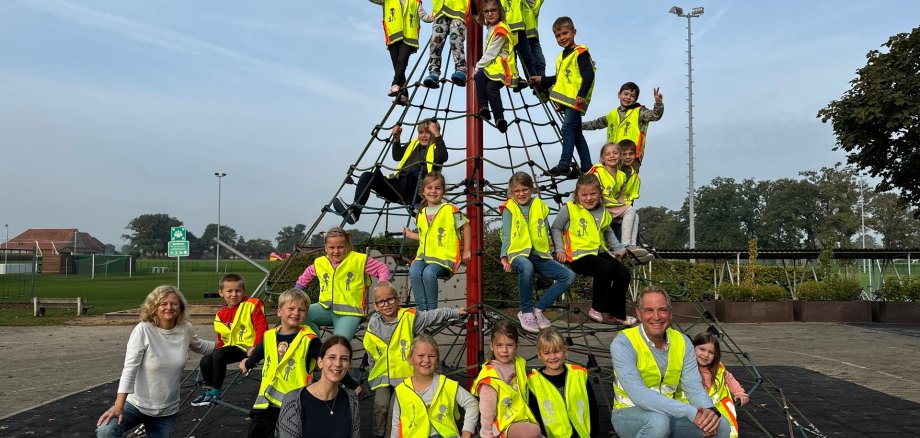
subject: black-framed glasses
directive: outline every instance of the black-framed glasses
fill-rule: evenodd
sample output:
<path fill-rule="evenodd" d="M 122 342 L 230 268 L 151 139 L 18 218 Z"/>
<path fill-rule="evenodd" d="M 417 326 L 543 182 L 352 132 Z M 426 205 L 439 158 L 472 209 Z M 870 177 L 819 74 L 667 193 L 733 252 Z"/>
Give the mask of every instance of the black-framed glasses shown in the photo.
<path fill-rule="evenodd" d="M 392 305 L 396 303 L 398 299 L 397 297 L 388 297 L 388 298 L 381 300 L 375 301 L 374 304 L 379 307 L 382 307 L 386 305 Z"/>

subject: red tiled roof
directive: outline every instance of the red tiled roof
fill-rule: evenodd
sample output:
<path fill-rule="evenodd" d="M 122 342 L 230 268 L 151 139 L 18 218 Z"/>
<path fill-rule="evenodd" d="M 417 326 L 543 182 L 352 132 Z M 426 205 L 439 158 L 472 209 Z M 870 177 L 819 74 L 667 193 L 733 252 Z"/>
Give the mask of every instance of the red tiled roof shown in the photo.
<path fill-rule="evenodd" d="M 64 229 L 30 229 L 11 239 L 8 244 L 0 245 L 1 248 L 18 249 L 33 249 L 37 246 L 43 253 L 47 251 L 53 252 L 64 252 L 69 253 L 73 251 L 75 238 L 76 235 L 77 252 L 90 252 L 99 253 L 104 252 L 104 245 L 97 239 L 89 234 L 74 228 L 66 228 Z"/>

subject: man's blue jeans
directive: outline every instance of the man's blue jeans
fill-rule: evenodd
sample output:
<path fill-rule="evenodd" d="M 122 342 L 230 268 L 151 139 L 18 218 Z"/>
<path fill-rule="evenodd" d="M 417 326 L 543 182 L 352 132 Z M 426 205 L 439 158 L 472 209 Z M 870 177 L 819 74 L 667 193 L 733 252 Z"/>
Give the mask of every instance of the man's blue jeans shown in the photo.
<path fill-rule="evenodd" d="M 514 271 L 518 273 L 518 280 L 521 312 L 526 313 L 532 312 L 534 307 L 543 310 L 553 304 L 573 283 L 576 275 L 567 267 L 552 259 L 544 259 L 534 254 L 528 256 L 521 256 L 514 258 L 511 264 Z M 553 286 L 549 287 L 540 299 L 534 305 L 534 277 L 535 273 L 554 280 Z"/>
<path fill-rule="evenodd" d="M 582 116 L 581 112 L 569 107 L 565 108 L 563 123 L 561 128 L 562 146 L 562 154 L 560 158 L 560 164 L 570 166 L 573 159 L 575 150 L 577 150 L 579 156 L 581 169 L 587 171 L 592 165 L 589 148 L 582 129 Z"/>
<path fill-rule="evenodd" d="M 703 432 L 691 421 L 682 417 L 678 418 L 636 407 L 612 410 L 611 418 L 614 428 L 620 438 L 664 438 L 668 437 L 679 438 L 687 437 L 696 438 L 703 438 Z M 720 425 L 715 438 L 728 438 L 730 434 L 730 426 L 724 417 L 720 419 Z"/>
<path fill-rule="evenodd" d="M 435 264 L 430 264 L 416 259 L 410 266 L 409 271 L 409 276 L 410 284 L 415 298 L 417 310 L 435 310 L 438 306 L 438 278 L 449 278 L 451 272 L 442 266 Z"/>
<path fill-rule="evenodd" d="M 144 424 L 146 437 L 151 438 L 169 438 L 175 428 L 176 414 L 160 417 L 154 417 L 142 413 L 134 406 L 126 401 L 122 414 L 122 420 L 120 425 L 118 422 L 117 417 L 110 420 L 109 422 L 97 427 L 97 438 L 122 438 L 125 432 L 129 431 L 139 424 Z"/>

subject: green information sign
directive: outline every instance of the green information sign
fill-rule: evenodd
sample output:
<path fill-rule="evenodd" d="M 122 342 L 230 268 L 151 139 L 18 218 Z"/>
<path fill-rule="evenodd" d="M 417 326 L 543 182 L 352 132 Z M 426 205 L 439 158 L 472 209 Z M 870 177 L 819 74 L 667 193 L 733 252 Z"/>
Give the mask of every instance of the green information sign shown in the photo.
<path fill-rule="evenodd" d="M 167 249 L 168 257 L 185 257 L 189 256 L 189 242 L 184 240 L 180 241 L 172 241 L 168 242 Z"/>
<path fill-rule="evenodd" d="M 171 227 L 170 236 L 170 241 L 183 241 L 187 240 L 187 233 L 185 227 L 177 226 L 179 227 Z"/>

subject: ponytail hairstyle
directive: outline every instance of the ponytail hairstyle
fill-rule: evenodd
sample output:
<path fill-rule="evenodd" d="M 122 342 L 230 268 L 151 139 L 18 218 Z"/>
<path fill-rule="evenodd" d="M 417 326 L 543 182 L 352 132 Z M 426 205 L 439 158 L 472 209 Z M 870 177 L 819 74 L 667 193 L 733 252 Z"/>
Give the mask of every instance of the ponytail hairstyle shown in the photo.
<path fill-rule="evenodd" d="M 601 186 L 599 178 L 594 174 L 584 174 L 579 177 L 576 183 L 575 189 L 573 193 L 573 202 L 580 205 L 577 194 L 582 187 L 594 186 L 598 191 L 599 195 L 603 193 L 603 189 Z"/>
<path fill-rule="evenodd" d="M 409 356 L 412 356 L 417 346 L 421 344 L 426 344 L 432 347 L 436 355 L 436 363 L 440 363 L 440 353 L 439 346 L 435 339 L 431 336 L 423 333 L 416 336 L 412 341 L 410 345 L 409 352 Z"/>
<path fill-rule="evenodd" d="M 532 192 L 536 192 L 536 188 L 534 182 L 532 178 L 528 173 L 522 172 L 515 172 L 511 177 L 508 183 L 507 196 L 510 200 L 512 197 L 512 189 L 515 184 L 517 184 L 525 187 L 531 189 Z"/>
<path fill-rule="evenodd" d="M 328 240 L 328 238 L 333 237 L 344 237 L 345 239 L 346 255 L 351 252 L 354 248 L 351 239 L 351 234 L 340 227 L 336 226 L 330 227 L 330 229 L 323 233 L 324 245 Z"/>
<path fill-rule="evenodd" d="M 510 338 L 517 346 L 519 343 L 519 333 L 516 327 L 509 322 L 504 320 L 502 320 L 495 324 L 492 331 L 492 336 L 490 344 L 494 342 L 497 336 L 504 336 Z M 490 351 L 489 360 L 494 360 L 495 356 L 493 351 Z"/>
<path fill-rule="evenodd" d="M 421 195 L 425 187 L 432 182 L 436 181 L 440 181 L 442 188 L 446 195 L 446 180 L 443 175 L 439 172 L 429 172 L 423 179 L 420 185 L 419 190 L 419 195 Z M 420 209 L 424 211 L 424 208 L 428 206 L 427 200 L 422 195 L 422 199 L 420 203 Z"/>
<path fill-rule="evenodd" d="M 616 148 L 622 155 L 622 148 L 620 144 L 615 142 L 608 142 L 601 148 L 599 156 L 599 160 L 603 165 L 603 159 L 607 149 L 612 148 Z M 623 159 L 621 159 L 617 164 L 618 167 Z M 628 141 L 633 142 L 630 140 L 623 140 Z"/>

